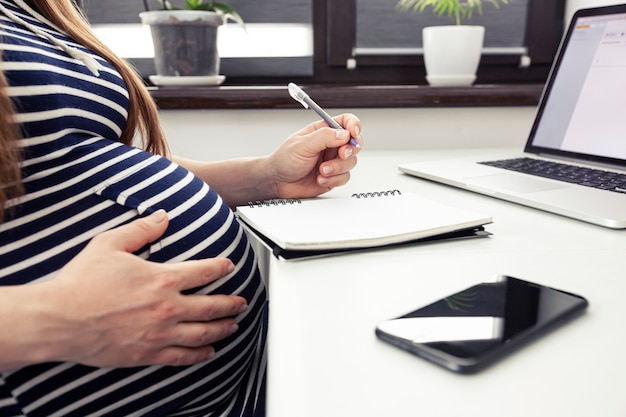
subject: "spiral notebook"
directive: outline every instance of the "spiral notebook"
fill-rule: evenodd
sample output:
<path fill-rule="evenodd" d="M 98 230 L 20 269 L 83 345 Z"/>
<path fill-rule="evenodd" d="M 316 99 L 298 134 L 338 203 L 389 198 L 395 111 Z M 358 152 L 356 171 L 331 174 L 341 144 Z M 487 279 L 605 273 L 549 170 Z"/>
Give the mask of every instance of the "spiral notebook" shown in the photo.
<path fill-rule="evenodd" d="M 411 193 L 402 193 L 396 190 L 355 194 L 345 197 L 320 197 L 311 199 L 271 200 L 251 203 L 238 207 L 235 213 L 241 221 L 271 247 L 275 255 L 284 257 L 313 256 L 361 249 L 376 248 L 427 240 L 439 237 L 443 239 L 488 235 L 481 226 L 492 222 L 492 217 L 463 208 L 444 205 Z"/>

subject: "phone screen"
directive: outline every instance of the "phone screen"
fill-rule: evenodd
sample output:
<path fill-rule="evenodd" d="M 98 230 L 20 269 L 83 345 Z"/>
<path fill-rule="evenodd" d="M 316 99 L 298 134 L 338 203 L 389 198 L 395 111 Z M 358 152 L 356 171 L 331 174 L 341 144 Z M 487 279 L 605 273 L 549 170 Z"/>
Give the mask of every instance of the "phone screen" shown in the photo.
<path fill-rule="evenodd" d="M 379 323 L 375 331 L 380 338 L 395 345 L 457 372 L 474 372 L 486 366 L 505 353 L 560 322 L 584 310 L 588 304 L 587 300 L 578 295 L 507 276 L 499 276 L 496 281 L 478 284 L 397 318 Z"/>

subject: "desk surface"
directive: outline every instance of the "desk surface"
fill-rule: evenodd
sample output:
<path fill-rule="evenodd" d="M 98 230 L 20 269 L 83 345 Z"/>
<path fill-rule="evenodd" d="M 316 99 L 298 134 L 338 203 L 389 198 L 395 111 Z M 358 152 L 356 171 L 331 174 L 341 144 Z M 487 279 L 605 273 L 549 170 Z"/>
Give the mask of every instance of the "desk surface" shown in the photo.
<path fill-rule="evenodd" d="M 448 156 L 457 156 L 463 152 L 368 152 L 364 150 L 350 184 L 332 192 L 336 195 L 375 190 L 398 189 L 416 192 L 445 203 L 464 206 L 492 214 L 495 222 L 486 228 L 494 234 L 491 238 L 454 242 L 438 243 L 297 262 L 283 262 L 267 257 L 271 313 L 269 331 L 268 382 L 268 417 L 321 416 L 592 416 L 614 417 L 626 415 L 626 362 L 620 356 L 626 352 L 626 334 L 623 323 L 626 313 L 626 279 L 624 264 L 626 249 L 626 231 L 615 231 L 403 175 L 396 168 L 399 163 Z M 394 317 L 499 273 L 503 273 L 581 294 L 589 299 L 590 305 L 586 314 L 478 374 L 469 376 L 455 374 L 376 339 L 374 328 L 379 321 Z M 487 155 L 492 151 L 472 150 Z"/>

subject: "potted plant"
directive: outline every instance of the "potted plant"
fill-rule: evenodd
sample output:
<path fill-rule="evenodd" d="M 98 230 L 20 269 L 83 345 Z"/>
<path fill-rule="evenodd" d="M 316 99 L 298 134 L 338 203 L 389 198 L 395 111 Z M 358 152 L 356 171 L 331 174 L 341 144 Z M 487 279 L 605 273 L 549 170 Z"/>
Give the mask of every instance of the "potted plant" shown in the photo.
<path fill-rule="evenodd" d="M 462 24 L 466 19 L 470 19 L 475 12 L 482 13 L 482 0 L 399 0 L 396 7 L 402 11 L 412 10 L 422 13 L 427 7 L 431 7 L 433 12 L 441 16 L 446 14 L 454 21 L 454 25 L 424 27 L 422 33 L 424 57 L 428 83 L 433 86 L 464 86 L 473 84 L 476 78 L 476 73 L 482 52 L 485 28 L 481 26 Z M 497 8 L 502 4 L 507 4 L 509 0 L 484 0 Z"/>
<path fill-rule="evenodd" d="M 159 0 L 160 9 L 150 11 L 146 0 L 144 0 L 145 12 L 139 13 L 142 23 L 150 26 L 155 55 L 155 64 L 157 75 L 148 77 L 155 85 L 219 85 L 224 80 L 224 76 L 220 75 L 220 58 L 217 45 L 218 29 L 230 19 L 243 26 L 244 22 L 240 15 L 231 7 L 226 4 L 214 1 L 194 0 L 184 0 L 183 7 L 175 7 L 170 0 Z"/>

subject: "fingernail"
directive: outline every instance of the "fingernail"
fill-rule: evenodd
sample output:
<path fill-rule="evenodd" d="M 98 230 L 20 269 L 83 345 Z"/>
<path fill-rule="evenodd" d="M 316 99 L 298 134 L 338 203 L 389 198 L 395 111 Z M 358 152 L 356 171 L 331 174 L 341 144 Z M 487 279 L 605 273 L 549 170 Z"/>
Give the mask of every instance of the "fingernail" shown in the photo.
<path fill-rule="evenodd" d="M 360 126 L 356 125 L 355 128 L 355 132 L 357 136 L 360 136 L 361 132 L 361 130 Z"/>
<path fill-rule="evenodd" d="M 238 325 L 234 324 L 232 325 L 231 325 L 229 330 L 230 332 L 230 334 L 232 334 L 238 331 L 239 327 Z"/>
<path fill-rule="evenodd" d="M 209 360 L 214 358 L 216 354 L 215 350 L 213 348 L 206 353 L 206 360 Z"/>
<path fill-rule="evenodd" d="M 152 213 L 149 217 L 148 215 L 148 220 L 152 221 L 156 223 L 160 223 L 165 220 L 165 219 L 167 215 L 166 211 L 162 209 L 160 209 Z"/>
<path fill-rule="evenodd" d="M 344 140 L 348 138 L 349 134 L 350 133 L 346 130 L 339 129 L 337 130 L 336 131 L 336 138 L 342 140 Z"/>
<path fill-rule="evenodd" d="M 324 175 L 328 175 L 332 173 L 333 172 L 333 168 L 330 166 L 325 166 L 322 168 L 322 172 Z"/>
<path fill-rule="evenodd" d="M 242 304 L 241 308 L 240 306 L 239 314 L 243 313 L 248 309 L 248 305 L 246 304 Z"/>
<path fill-rule="evenodd" d="M 345 154 L 345 158 L 349 158 L 353 153 L 353 149 L 349 147 L 345 150 L 344 156 Z"/>

